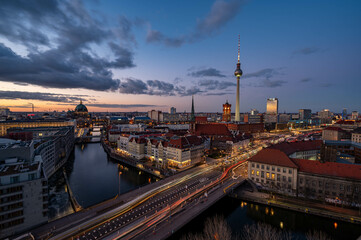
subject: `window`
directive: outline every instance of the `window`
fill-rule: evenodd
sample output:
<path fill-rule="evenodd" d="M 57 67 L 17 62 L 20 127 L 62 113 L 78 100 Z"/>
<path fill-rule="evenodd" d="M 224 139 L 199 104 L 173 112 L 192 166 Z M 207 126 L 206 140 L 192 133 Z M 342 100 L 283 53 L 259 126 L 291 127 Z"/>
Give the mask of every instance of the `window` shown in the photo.
<path fill-rule="evenodd" d="M 280 172 L 280 168 L 277 168 L 277 172 Z"/>
<path fill-rule="evenodd" d="M 275 167 L 273 165 L 272 167 L 272 171 L 275 171 Z"/>
<path fill-rule="evenodd" d="M 283 176 L 283 181 L 286 181 L 286 176 Z"/>
<path fill-rule="evenodd" d="M 277 181 L 280 181 L 280 174 L 277 174 Z"/>
<path fill-rule="evenodd" d="M 275 180 L 275 175 L 276 174 L 272 173 L 272 180 Z"/>
<path fill-rule="evenodd" d="M 288 182 L 291 182 L 291 177 L 288 177 Z"/>
<path fill-rule="evenodd" d="M 10 181 L 12 182 L 10 183 L 18 183 L 19 181 L 19 176 L 13 176 L 15 177 L 11 177 Z"/>
<path fill-rule="evenodd" d="M 259 168 L 259 164 L 257 164 L 256 167 Z"/>
<path fill-rule="evenodd" d="M 269 170 L 271 168 L 267 165 L 266 169 Z"/>
<path fill-rule="evenodd" d="M 264 169 L 264 165 L 262 163 L 261 168 L 262 169 Z"/>
<path fill-rule="evenodd" d="M 289 169 L 289 174 L 292 174 L 292 169 Z"/>
<path fill-rule="evenodd" d="M 252 170 L 251 173 L 253 176 L 255 172 L 255 170 Z"/>
<path fill-rule="evenodd" d="M 252 167 L 256 166 L 254 165 L 256 164 L 252 163 Z"/>
<path fill-rule="evenodd" d="M 344 191 L 344 185 L 342 184 L 340 184 L 340 191 Z"/>
<path fill-rule="evenodd" d="M 36 173 L 32 173 L 28 174 L 28 180 L 34 180 L 36 177 Z"/>
<path fill-rule="evenodd" d="M 283 169 L 283 173 L 286 173 L 286 169 L 284 167 Z"/>
<path fill-rule="evenodd" d="M 270 177 L 270 173 L 268 171 L 266 174 L 267 179 L 271 178 Z"/>
<path fill-rule="evenodd" d="M 303 178 L 300 178 L 300 183 L 302 186 L 303 182 Z"/>
<path fill-rule="evenodd" d="M 264 171 L 261 171 L 261 177 L 264 178 Z"/>
<path fill-rule="evenodd" d="M 256 175 L 259 176 L 259 171 L 258 172 L 257 170 Z"/>

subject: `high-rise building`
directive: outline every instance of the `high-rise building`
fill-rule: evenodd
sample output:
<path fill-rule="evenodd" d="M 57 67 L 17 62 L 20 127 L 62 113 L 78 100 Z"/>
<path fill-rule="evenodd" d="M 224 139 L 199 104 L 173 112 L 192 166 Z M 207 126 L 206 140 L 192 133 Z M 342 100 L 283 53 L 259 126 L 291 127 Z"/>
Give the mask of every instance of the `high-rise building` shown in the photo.
<path fill-rule="evenodd" d="M 237 85 L 236 98 L 235 115 L 235 120 L 236 122 L 240 122 L 240 77 L 241 77 L 243 73 L 240 67 L 240 36 L 238 39 L 238 58 L 237 65 L 236 69 L 234 73 L 237 79 Z"/>
<path fill-rule="evenodd" d="M 278 99 L 276 98 L 268 98 L 267 101 L 266 113 L 265 118 L 265 122 L 268 123 L 277 123 L 278 121 Z"/>
<path fill-rule="evenodd" d="M 7 116 L 11 113 L 10 112 L 9 108 L 1 107 L 0 110 L 0 116 Z"/>
<path fill-rule="evenodd" d="M 255 115 L 259 114 L 259 111 L 256 109 L 252 109 L 251 111 L 251 115 Z"/>
<path fill-rule="evenodd" d="M 299 109 L 299 119 L 302 120 L 307 120 L 311 119 L 311 110 L 309 109 Z"/>
<path fill-rule="evenodd" d="M 163 122 L 163 115 L 162 111 L 152 110 L 150 111 L 148 111 L 148 116 L 149 118 L 158 122 Z"/>
<path fill-rule="evenodd" d="M 231 121 L 231 104 L 228 103 L 228 99 L 224 105 L 223 103 L 223 110 L 222 121 L 229 122 Z"/>
<path fill-rule="evenodd" d="M 171 107 L 169 110 L 169 114 L 176 114 L 176 108 L 175 107 Z"/>
<path fill-rule="evenodd" d="M 357 120 L 359 115 L 358 111 L 352 111 L 351 118 L 353 120 Z"/>
<path fill-rule="evenodd" d="M 318 115 L 321 121 L 321 123 L 331 123 L 331 120 L 333 119 L 331 119 L 333 115 L 333 113 L 328 110 L 330 109 L 325 109 L 323 110 L 319 112 L 318 111 Z"/>
<path fill-rule="evenodd" d="M 345 107 L 342 112 L 342 119 L 347 119 L 347 110 Z"/>

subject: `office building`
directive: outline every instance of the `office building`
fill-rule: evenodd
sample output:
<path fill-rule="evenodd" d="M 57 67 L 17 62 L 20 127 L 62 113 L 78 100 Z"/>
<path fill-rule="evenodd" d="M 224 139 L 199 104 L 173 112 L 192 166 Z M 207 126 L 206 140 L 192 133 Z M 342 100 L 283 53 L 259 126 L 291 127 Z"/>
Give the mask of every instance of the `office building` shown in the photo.
<path fill-rule="evenodd" d="M 169 114 L 176 114 L 176 108 L 175 107 L 171 107 L 169 110 Z"/>
<path fill-rule="evenodd" d="M 0 146 L 0 233 L 0 238 L 12 236 L 38 225 L 47 222 L 48 218 L 48 188 L 47 179 L 44 174 L 42 164 L 42 157 L 34 154 L 34 142 L 22 142 L 6 139 L 1 139 Z"/>
<path fill-rule="evenodd" d="M 267 100 L 267 104 L 265 118 L 265 123 L 277 123 L 278 121 L 278 99 L 276 98 L 268 98 Z"/>
<path fill-rule="evenodd" d="M 152 110 L 150 111 L 148 111 L 148 117 L 152 120 L 156 121 L 157 122 L 163 122 L 163 115 L 162 111 Z"/>
<path fill-rule="evenodd" d="M 299 120 L 307 120 L 311 119 L 312 113 L 311 115 L 311 110 L 309 109 L 299 109 Z"/>

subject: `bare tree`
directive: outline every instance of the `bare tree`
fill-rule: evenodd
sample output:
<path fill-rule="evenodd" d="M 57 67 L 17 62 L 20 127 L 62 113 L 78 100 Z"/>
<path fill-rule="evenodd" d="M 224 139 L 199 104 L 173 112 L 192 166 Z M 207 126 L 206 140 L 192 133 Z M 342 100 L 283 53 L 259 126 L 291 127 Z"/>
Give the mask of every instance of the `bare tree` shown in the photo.
<path fill-rule="evenodd" d="M 210 239 L 219 240 L 231 240 L 232 238 L 232 233 L 230 227 L 222 216 L 216 215 L 216 216 L 212 218 L 208 218 L 206 221 L 204 229 L 204 238 L 207 239 L 212 240 Z"/>
<path fill-rule="evenodd" d="M 333 238 L 331 238 L 325 233 L 321 231 L 313 230 L 311 232 L 311 230 L 307 232 L 306 237 L 307 240 L 330 240 Z"/>
<path fill-rule="evenodd" d="M 181 240 L 205 240 L 202 234 L 195 234 L 189 233 L 186 235 L 182 236 Z"/>
<path fill-rule="evenodd" d="M 277 230 L 278 229 L 274 228 L 270 225 L 263 223 L 257 223 L 259 224 L 247 225 L 243 228 L 242 236 L 242 240 L 261 240 L 265 239 L 272 240 L 288 240 L 292 239 L 292 235 L 290 232 Z"/>

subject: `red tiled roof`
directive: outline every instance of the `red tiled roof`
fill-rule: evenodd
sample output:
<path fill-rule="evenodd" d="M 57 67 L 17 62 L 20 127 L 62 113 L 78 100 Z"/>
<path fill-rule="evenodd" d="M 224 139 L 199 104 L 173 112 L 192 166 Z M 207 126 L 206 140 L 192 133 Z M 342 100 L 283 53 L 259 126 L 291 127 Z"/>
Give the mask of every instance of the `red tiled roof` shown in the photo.
<path fill-rule="evenodd" d="M 195 134 L 198 135 L 216 135 L 231 136 L 231 134 L 226 125 L 222 124 L 196 124 L 195 127 Z"/>
<path fill-rule="evenodd" d="M 182 137 L 175 139 L 170 139 L 169 143 L 168 141 L 168 146 L 171 147 L 183 149 L 184 148 L 188 148 L 195 145 L 199 145 L 203 143 L 203 141 L 201 137 L 198 137 L 193 135 L 191 136 Z"/>
<path fill-rule="evenodd" d="M 277 149 L 273 149 L 267 148 L 268 149 L 264 149 L 259 152 L 254 156 L 249 159 L 250 162 L 255 162 L 269 164 L 279 166 L 294 168 L 298 168 L 296 164 L 283 152 Z"/>
<path fill-rule="evenodd" d="M 303 159 L 292 159 L 292 160 L 299 168 L 299 172 L 303 172 L 315 174 L 331 176 L 340 177 L 346 178 L 357 179 L 361 180 L 361 165 L 353 164 L 348 164 L 333 162 L 328 162 L 322 163 L 318 161 L 307 160 Z"/>
<path fill-rule="evenodd" d="M 283 152 L 287 155 L 290 155 L 296 152 L 307 151 L 315 150 L 319 150 L 320 149 L 322 144 L 322 140 L 315 140 L 313 141 L 301 141 L 289 143 L 290 142 L 285 142 L 271 146 L 270 148 L 273 149 L 277 149 Z"/>

